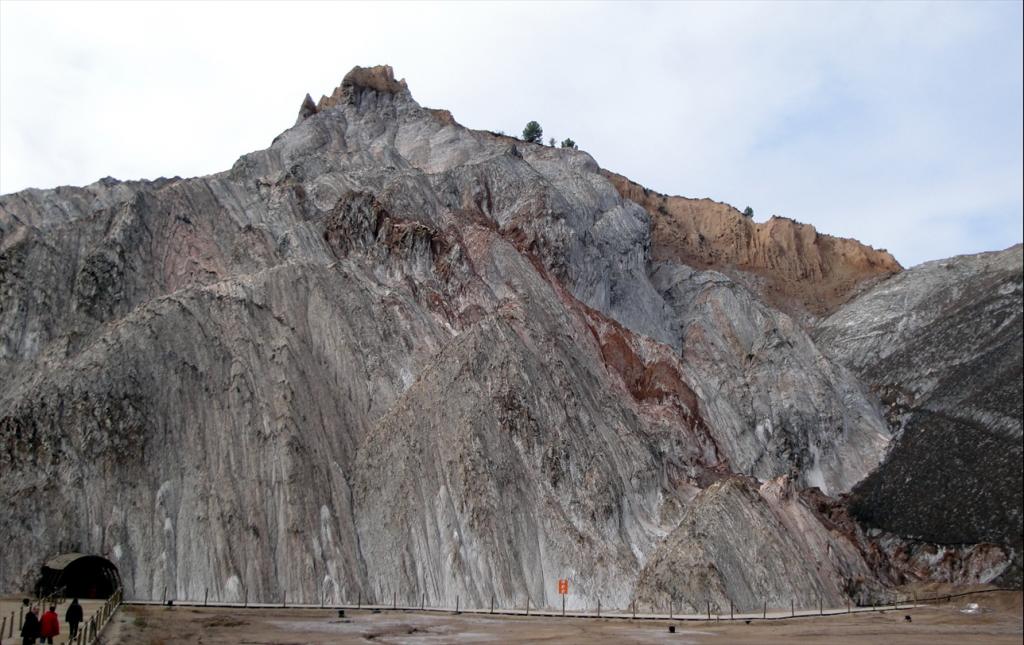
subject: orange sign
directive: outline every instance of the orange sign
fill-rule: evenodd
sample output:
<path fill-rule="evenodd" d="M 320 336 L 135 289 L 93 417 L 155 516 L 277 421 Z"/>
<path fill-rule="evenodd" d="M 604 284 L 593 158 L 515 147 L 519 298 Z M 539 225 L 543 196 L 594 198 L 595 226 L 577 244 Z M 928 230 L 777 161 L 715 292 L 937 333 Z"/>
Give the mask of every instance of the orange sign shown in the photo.
<path fill-rule="evenodd" d="M 558 579 L 558 593 L 563 595 L 568 594 L 568 580 L 564 579 Z"/>

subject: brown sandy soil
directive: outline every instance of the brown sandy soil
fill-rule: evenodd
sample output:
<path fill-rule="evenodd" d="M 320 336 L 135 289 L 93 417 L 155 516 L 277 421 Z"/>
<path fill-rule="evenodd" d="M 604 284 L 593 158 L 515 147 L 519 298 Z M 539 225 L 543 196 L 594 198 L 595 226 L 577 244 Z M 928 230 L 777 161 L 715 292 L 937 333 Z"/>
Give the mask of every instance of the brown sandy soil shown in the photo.
<path fill-rule="evenodd" d="M 975 599 L 985 611 L 975 615 L 960 613 L 965 601 L 941 606 L 837 617 L 728 623 L 597 619 L 517 617 L 435 613 L 347 611 L 346 619 L 339 619 L 335 611 L 295 609 L 203 609 L 130 606 L 121 608 L 103 637 L 105 645 L 125 644 L 160 645 L 179 643 L 286 645 L 339 643 L 380 643 L 408 645 L 455 643 L 549 642 L 563 644 L 604 642 L 613 643 L 757 643 L 904 644 L 1003 643 L 1020 645 L 1022 637 L 1021 593 L 995 594 Z M 676 625 L 676 634 L 668 634 L 669 624 Z"/>

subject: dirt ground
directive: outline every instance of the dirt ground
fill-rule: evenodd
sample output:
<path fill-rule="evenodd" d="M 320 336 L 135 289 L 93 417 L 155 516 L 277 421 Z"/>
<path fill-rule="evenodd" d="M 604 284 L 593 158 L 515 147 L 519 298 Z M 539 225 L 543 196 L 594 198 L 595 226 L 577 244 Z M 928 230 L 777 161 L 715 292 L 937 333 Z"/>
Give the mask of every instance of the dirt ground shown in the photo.
<path fill-rule="evenodd" d="M 1020 644 L 1022 640 L 1022 595 L 1018 592 L 983 596 L 968 600 L 981 604 L 981 614 L 961 613 L 966 601 L 932 607 L 845 616 L 728 623 L 566 618 L 519 617 L 437 613 L 346 611 L 346 618 L 339 618 L 336 611 L 303 609 L 229 609 L 146 606 L 123 606 L 103 636 L 104 645 L 165 645 L 176 643 L 287 645 L 341 643 L 384 643 L 396 645 L 427 645 L 453 643 L 526 643 L 549 642 L 561 645 L 580 643 L 739 643 L 762 644 L 805 643 L 902 645 L 916 642 L 931 645 L 962 643 Z M 668 625 L 676 625 L 676 634 L 668 633 Z"/>

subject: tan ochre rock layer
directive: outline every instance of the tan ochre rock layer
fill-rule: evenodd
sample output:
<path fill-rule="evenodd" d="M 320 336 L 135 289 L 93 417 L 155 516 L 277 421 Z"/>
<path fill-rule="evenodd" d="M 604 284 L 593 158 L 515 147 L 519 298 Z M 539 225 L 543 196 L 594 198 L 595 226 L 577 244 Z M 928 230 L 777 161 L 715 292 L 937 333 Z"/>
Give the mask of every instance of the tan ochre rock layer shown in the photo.
<path fill-rule="evenodd" d="M 670 260 L 696 268 L 719 270 L 756 292 L 767 302 L 802 321 L 808 316 L 819 317 L 829 314 L 865 286 L 903 269 L 890 253 L 867 246 L 855 240 L 835 237 L 818 233 L 813 226 L 776 216 L 763 223 L 755 222 L 730 205 L 712 200 L 663 195 L 610 171 L 602 172 L 624 197 L 642 205 L 651 217 L 652 256 L 656 260 Z"/>

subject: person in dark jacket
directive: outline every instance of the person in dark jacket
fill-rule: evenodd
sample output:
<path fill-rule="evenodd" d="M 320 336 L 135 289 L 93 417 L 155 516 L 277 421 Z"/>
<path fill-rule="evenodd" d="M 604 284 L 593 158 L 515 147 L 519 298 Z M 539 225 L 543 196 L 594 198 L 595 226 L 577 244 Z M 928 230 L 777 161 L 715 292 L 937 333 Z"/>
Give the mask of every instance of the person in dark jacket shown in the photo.
<path fill-rule="evenodd" d="M 54 644 L 54 638 L 58 636 L 60 632 L 59 618 L 54 605 L 51 605 L 48 611 L 43 614 L 40 623 L 40 643 L 46 643 L 50 645 Z"/>
<path fill-rule="evenodd" d="M 23 645 L 33 645 L 40 634 L 40 625 L 37 613 L 39 608 L 33 606 L 25 616 L 21 631 Z"/>
<path fill-rule="evenodd" d="M 77 598 L 74 598 L 66 610 L 65 620 L 69 627 L 69 641 L 75 638 L 77 634 L 79 625 L 83 620 L 83 609 Z"/>

